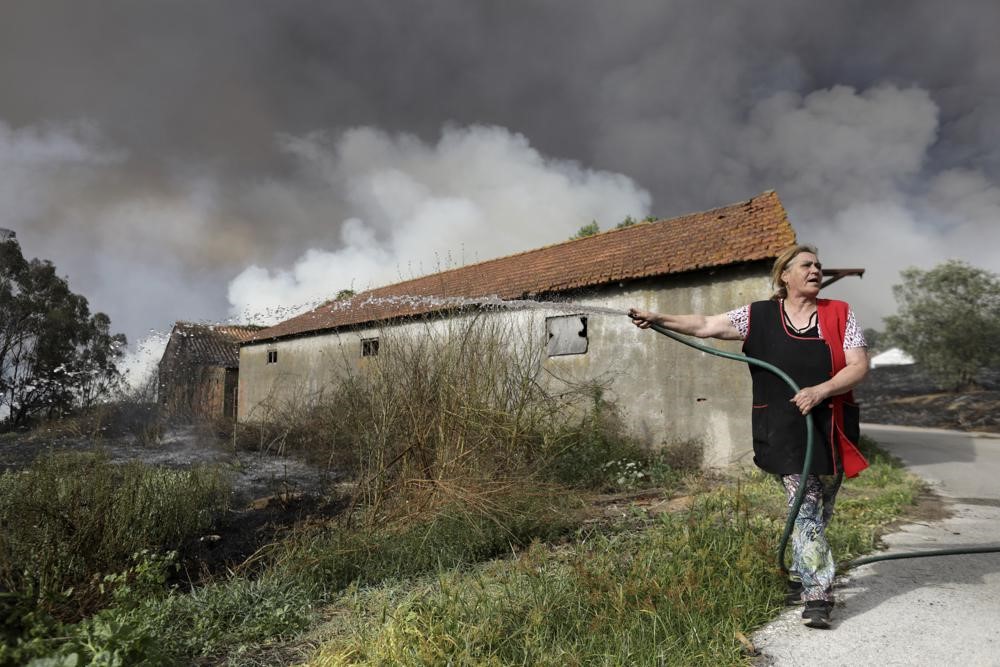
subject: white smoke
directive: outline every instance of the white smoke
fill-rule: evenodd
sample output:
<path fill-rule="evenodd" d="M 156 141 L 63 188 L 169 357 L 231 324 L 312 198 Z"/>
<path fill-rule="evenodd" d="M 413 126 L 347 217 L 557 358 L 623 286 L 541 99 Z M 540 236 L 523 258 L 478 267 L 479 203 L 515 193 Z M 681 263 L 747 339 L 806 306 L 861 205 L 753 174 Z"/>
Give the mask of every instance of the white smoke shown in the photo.
<path fill-rule="evenodd" d="M 122 373 L 126 389 L 133 391 L 147 389 L 157 370 L 158 364 L 169 341 L 169 332 L 163 332 L 152 330 L 146 336 L 129 346 L 117 366 Z"/>
<path fill-rule="evenodd" d="M 445 127 L 438 142 L 431 146 L 408 134 L 394 135 L 372 128 L 352 129 L 331 142 L 321 136 L 285 138 L 284 147 L 302 160 L 305 166 L 347 204 L 353 215 L 340 224 L 336 247 L 308 250 L 288 269 L 269 270 L 255 265 L 246 269 L 230 283 L 228 293 L 233 313 L 240 318 L 274 321 L 287 314 L 285 307 L 299 307 L 330 298 L 343 289 L 364 289 L 565 240 L 582 226 L 597 219 L 606 230 L 630 215 L 640 219 L 649 213 L 650 195 L 625 176 L 582 168 L 579 164 L 543 157 L 523 136 L 499 127 L 474 126 L 465 128 Z"/>

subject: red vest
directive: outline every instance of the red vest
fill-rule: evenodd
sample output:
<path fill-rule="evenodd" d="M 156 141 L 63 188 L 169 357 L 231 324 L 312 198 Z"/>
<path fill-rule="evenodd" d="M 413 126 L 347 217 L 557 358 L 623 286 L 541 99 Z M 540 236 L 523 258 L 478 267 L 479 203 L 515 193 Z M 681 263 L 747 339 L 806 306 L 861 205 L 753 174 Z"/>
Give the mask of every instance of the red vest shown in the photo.
<path fill-rule="evenodd" d="M 835 445 L 839 450 L 842 466 L 847 477 L 855 477 L 863 470 L 868 467 L 868 463 L 852 440 L 845 431 L 847 424 L 852 432 L 858 419 L 857 407 L 852 390 L 830 399 L 833 412 L 833 427 L 831 435 Z M 846 357 L 843 346 L 849 310 L 848 304 L 842 301 L 817 299 L 818 319 L 822 335 L 830 349 L 832 362 L 831 377 L 846 366 Z"/>

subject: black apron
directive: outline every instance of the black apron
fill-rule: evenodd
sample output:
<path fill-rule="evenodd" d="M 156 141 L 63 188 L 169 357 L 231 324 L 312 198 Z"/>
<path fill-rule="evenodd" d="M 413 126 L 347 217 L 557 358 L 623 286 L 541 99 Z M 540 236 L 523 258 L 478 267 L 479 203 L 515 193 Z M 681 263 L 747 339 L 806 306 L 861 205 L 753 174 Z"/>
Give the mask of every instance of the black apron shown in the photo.
<path fill-rule="evenodd" d="M 791 399 L 795 394 L 785 381 L 766 369 L 749 364 L 753 390 L 752 429 L 755 464 L 767 472 L 780 475 L 802 473 L 806 444 L 806 420 Z M 814 327 L 804 334 L 797 334 L 785 325 L 780 302 L 771 300 L 751 303 L 748 335 L 742 349 L 746 355 L 771 364 L 785 372 L 802 388 L 823 383 L 831 377 L 833 364 L 829 347 L 818 335 L 818 328 Z M 831 445 L 832 411 L 828 400 L 812 408 L 814 429 L 811 474 L 833 474 L 838 468 Z"/>

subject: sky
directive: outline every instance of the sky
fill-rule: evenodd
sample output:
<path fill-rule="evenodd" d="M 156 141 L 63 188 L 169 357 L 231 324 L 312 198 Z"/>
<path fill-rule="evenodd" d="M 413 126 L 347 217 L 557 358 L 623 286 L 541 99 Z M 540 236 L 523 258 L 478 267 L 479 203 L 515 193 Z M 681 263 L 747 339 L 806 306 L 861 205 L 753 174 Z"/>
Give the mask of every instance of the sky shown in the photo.
<path fill-rule="evenodd" d="M 102 1 L 9 0 L 0 27 L 0 227 L 15 230 L 25 256 L 46 258 L 131 342 L 132 352 L 157 357 L 173 321 L 278 321 L 345 288 L 357 291 L 564 240 L 591 220 L 608 230 L 627 215 L 669 217 L 734 203 L 776 189 L 801 242 L 816 243 L 826 266 L 867 269 L 863 279 L 845 278 L 825 294 L 850 301 L 864 326 L 878 328 L 895 307 L 891 288 L 906 267 L 928 268 L 952 258 L 1000 273 L 1000 4 L 989 0 L 757 1 L 440 0 Z"/>

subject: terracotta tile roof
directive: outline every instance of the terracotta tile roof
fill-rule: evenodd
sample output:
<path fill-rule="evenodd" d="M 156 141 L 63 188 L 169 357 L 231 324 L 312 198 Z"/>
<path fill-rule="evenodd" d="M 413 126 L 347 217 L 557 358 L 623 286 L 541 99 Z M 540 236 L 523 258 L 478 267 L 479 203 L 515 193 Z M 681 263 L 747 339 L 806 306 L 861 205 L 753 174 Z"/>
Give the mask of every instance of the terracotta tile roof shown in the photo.
<path fill-rule="evenodd" d="M 239 343 L 250 339 L 263 327 L 255 326 L 221 325 L 211 325 L 186 322 L 177 322 L 173 328 L 161 361 L 168 359 L 168 355 L 185 364 L 237 368 L 239 364 Z"/>
<path fill-rule="evenodd" d="M 344 301 L 328 301 L 314 309 L 256 333 L 248 342 L 258 342 L 427 313 L 455 306 L 454 300 L 464 297 L 498 297 L 502 299 L 522 299 L 622 281 L 680 273 L 759 260 L 770 260 L 795 241 L 795 234 L 776 192 L 768 191 L 743 202 L 675 218 L 636 225 L 430 275 L 364 292 Z"/>

